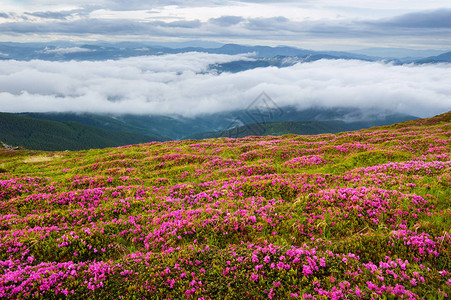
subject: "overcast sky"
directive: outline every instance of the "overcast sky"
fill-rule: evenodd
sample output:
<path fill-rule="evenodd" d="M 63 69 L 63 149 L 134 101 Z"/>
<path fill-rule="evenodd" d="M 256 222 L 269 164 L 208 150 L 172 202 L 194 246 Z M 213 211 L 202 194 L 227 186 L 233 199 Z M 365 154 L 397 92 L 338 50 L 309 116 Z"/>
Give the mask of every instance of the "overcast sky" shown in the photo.
<path fill-rule="evenodd" d="M 278 1 L 266 0 L 230 1 L 178 0 L 161 1 L 135 0 L 2 0 L 0 7 L 0 41 L 16 41 L 20 42 L 61 40 L 78 41 L 96 41 L 141 40 L 155 42 L 166 42 L 192 40 L 202 40 L 226 43 L 231 42 L 243 44 L 277 45 L 281 44 L 319 50 L 349 50 L 376 46 L 449 50 L 451 45 L 451 0 L 350 0 L 346 1 L 326 0 L 314 0 Z"/>

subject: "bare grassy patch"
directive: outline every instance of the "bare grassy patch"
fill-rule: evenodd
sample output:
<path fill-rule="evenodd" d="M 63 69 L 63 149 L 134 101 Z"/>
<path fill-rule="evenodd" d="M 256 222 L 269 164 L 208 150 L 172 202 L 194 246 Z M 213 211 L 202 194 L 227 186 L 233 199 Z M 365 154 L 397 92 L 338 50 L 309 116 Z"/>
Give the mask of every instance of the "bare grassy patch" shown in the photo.
<path fill-rule="evenodd" d="M 24 159 L 24 162 L 27 163 L 33 163 L 44 162 L 48 162 L 53 160 L 57 157 L 55 156 L 50 156 L 39 155 L 35 156 L 30 156 Z"/>

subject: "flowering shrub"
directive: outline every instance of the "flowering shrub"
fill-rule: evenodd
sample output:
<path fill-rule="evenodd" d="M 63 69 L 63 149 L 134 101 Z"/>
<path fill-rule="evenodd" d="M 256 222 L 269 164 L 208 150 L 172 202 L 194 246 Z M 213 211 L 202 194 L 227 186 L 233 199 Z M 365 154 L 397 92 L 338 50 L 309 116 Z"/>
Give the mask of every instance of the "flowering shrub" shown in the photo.
<path fill-rule="evenodd" d="M 297 157 L 283 163 L 283 165 L 293 169 L 296 168 L 310 167 L 315 166 L 319 166 L 327 164 L 327 161 L 320 156 L 314 155 L 309 155 L 307 156 Z"/>
<path fill-rule="evenodd" d="M 90 151 L 39 154 L 53 158 L 36 161 L 25 159 L 37 152 L 0 150 L 0 197 L 0 298 L 21 299 L 267 299 L 395 299 L 443 299 L 451 295 L 451 210 L 450 113 L 428 120 L 421 120 L 385 127 L 333 135 L 272 137 L 224 138 L 202 141 L 178 141 L 137 145 Z"/>

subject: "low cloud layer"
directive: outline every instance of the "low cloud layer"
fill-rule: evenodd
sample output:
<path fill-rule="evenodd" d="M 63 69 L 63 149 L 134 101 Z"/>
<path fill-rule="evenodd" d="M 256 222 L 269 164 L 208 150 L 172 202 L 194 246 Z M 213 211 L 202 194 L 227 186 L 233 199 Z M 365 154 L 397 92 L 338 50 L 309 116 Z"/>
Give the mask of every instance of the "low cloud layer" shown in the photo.
<path fill-rule="evenodd" d="M 172 55 L 137 57 L 113 61 L 84 62 L 16 61 L 10 60 L 0 61 L 0 112 L 74 112 L 152 114 L 195 116 L 200 114 L 243 109 L 253 101 L 261 92 L 265 92 L 281 107 L 290 105 L 302 109 L 313 107 L 359 107 L 365 109 L 380 109 L 426 117 L 451 110 L 451 69 L 449 64 L 425 65 L 408 65 L 398 66 L 376 62 L 336 60 L 323 60 L 281 68 L 272 67 L 255 69 L 233 74 L 227 73 L 218 74 L 209 70 L 208 65 L 249 58 L 243 55 L 232 56 L 201 53 L 186 53 Z"/>
<path fill-rule="evenodd" d="M 90 52 L 94 50 L 78 47 L 69 47 L 67 48 L 60 48 L 52 49 L 46 48 L 40 51 L 40 52 L 48 54 L 62 54 L 60 55 L 66 54 L 84 52 Z"/>

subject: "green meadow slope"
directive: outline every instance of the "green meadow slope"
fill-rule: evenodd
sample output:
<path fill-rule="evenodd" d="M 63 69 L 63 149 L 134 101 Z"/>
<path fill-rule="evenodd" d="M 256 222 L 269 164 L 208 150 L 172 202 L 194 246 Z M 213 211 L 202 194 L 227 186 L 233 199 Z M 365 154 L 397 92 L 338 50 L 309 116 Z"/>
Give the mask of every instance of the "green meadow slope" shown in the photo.
<path fill-rule="evenodd" d="M 445 299 L 451 295 L 451 112 L 436 117 L 352 132 L 306 136 L 295 135 L 158 142 L 113 148 L 65 152 L 45 152 L 26 150 L 0 150 L 0 298 L 17 299 L 362 299 Z"/>

